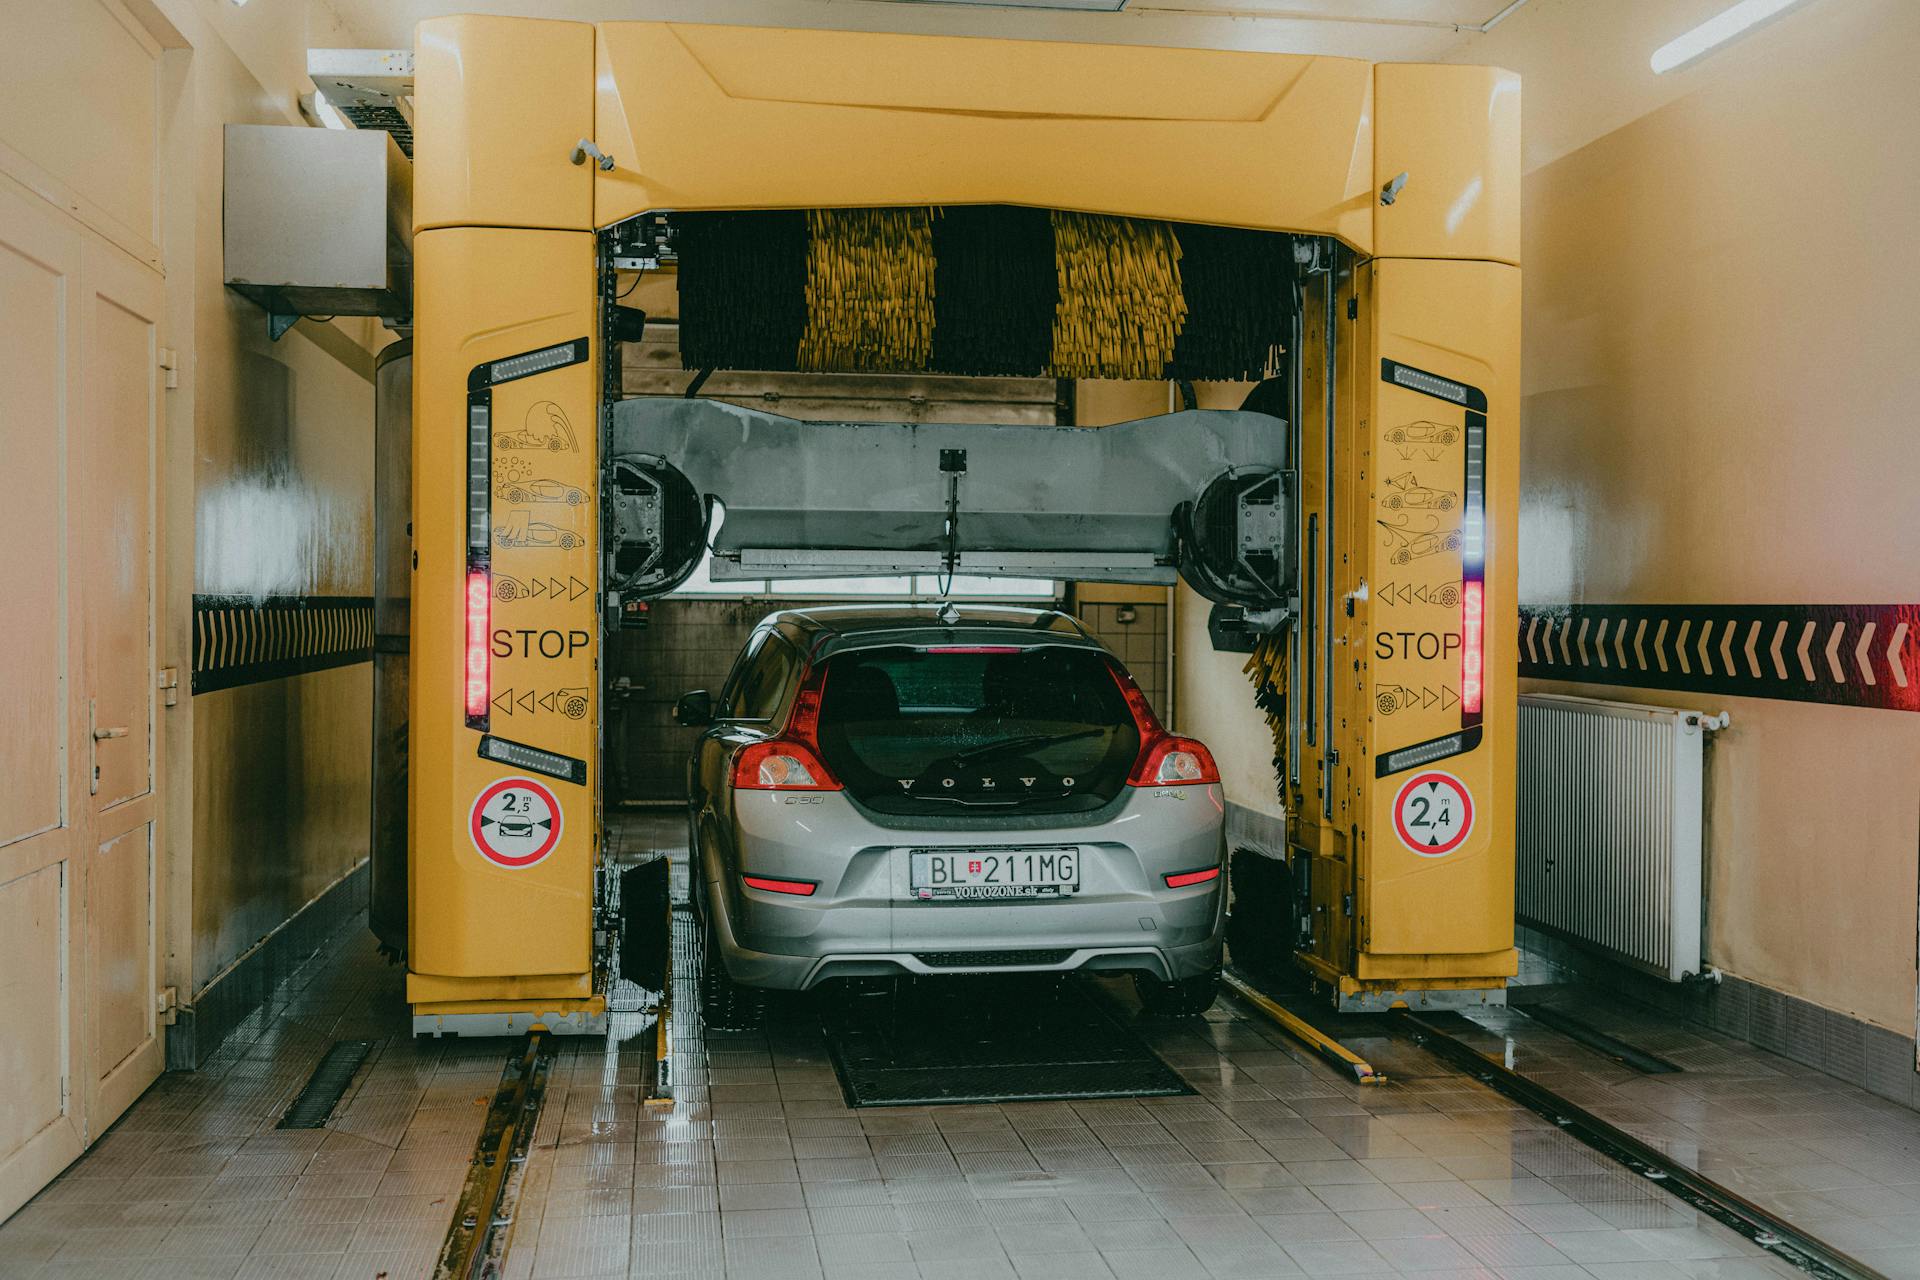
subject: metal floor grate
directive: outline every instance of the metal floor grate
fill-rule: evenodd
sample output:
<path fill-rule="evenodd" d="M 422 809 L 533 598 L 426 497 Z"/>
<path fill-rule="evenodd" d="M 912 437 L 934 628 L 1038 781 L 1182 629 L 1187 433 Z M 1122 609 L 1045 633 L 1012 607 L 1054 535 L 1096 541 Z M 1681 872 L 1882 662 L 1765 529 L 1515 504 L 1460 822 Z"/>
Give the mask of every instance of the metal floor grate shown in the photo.
<path fill-rule="evenodd" d="M 322 1129 L 335 1110 L 349 1085 L 371 1050 L 372 1042 L 367 1040 L 335 1041 L 317 1065 L 307 1083 L 288 1108 L 276 1127 L 280 1129 Z"/>
<path fill-rule="evenodd" d="M 1005 976 L 904 980 L 868 995 L 829 991 L 817 997 L 831 1058 L 850 1106 L 863 1107 L 1181 1095 L 1195 1092 L 1132 1031 L 1117 1021 L 1084 981 L 1054 977 Z"/>

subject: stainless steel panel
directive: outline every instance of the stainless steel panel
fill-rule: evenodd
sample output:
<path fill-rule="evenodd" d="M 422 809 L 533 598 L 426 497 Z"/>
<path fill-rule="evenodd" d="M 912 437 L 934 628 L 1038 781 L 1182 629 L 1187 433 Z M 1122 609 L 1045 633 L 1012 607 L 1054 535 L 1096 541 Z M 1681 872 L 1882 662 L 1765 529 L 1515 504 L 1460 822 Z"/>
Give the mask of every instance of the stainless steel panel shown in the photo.
<path fill-rule="evenodd" d="M 411 240 L 411 166 L 387 133 L 285 126 L 225 126 L 224 226 L 224 277 L 229 286 L 274 311 L 398 316 L 406 312 Z"/>

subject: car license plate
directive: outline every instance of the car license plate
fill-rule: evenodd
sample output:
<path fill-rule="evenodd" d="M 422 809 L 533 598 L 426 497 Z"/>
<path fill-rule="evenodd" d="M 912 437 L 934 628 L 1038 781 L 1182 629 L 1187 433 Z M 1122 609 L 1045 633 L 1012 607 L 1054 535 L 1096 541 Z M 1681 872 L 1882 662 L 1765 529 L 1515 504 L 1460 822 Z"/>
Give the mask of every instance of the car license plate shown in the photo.
<path fill-rule="evenodd" d="M 1070 896 L 1078 887 L 1078 851 L 1069 847 L 1030 849 L 912 851 L 909 882 L 915 899 L 990 899 Z"/>

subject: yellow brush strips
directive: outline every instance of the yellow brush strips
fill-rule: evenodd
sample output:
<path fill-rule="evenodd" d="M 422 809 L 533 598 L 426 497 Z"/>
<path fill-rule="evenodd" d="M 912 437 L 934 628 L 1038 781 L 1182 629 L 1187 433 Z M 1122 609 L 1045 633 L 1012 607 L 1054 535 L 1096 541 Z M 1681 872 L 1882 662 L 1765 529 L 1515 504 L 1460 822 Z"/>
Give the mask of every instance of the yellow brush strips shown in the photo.
<path fill-rule="evenodd" d="M 809 371 L 894 372 L 923 370 L 928 364 L 934 326 L 934 264 L 930 209 L 905 209 L 826 209 L 809 211 L 806 284 L 807 321 L 798 352 L 798 368 Z"/>
<path fill-rule="evenodd" d="M 1052 214 L 1059 299 L 1053 331 L 1053 372 L 1060 377 L 1155 379 L 1162 377 L 1187 316 L 1178 261 L 1182 250 L 1166 223 L 1060 211 Z"/>

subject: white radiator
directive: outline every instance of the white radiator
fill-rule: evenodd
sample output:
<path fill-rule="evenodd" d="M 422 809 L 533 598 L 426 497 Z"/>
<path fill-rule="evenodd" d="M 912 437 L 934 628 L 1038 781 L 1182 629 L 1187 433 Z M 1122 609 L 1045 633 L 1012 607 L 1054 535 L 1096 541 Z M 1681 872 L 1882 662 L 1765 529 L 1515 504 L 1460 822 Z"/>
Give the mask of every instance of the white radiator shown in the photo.
<path fill-rule="evenodd" d="M 1596 947 L 1616 959 L 1674 981 L 1701 970 L 1701 924 L 1704 743 L 1708 732 L 1725 727 L 1728 719 L 1691 711 L 1553 695 L 1521 695 L 1518 722 L 1516 913 L 1520 922 Z"/>

